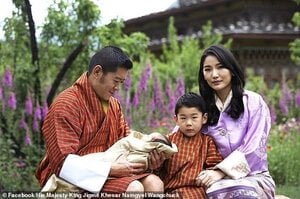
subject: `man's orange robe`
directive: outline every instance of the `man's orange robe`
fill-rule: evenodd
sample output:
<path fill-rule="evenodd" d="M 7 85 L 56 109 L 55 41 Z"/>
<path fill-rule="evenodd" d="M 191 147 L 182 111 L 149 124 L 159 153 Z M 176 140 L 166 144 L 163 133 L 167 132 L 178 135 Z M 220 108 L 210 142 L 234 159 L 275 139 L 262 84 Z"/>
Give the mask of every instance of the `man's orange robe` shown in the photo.
<path fill-rule="evenodd" d="M 44 185 L 49 177 L 53 174 L 59 175 L 60 170 L 68 154 L 76 154 L 81 156 L 86 154 L 105 151 L 118 140 L 129 133 L 129 129 L 121 111 L 121 107 L 118 101 L 113 97 L 110 98 L 108 108 L 106 114 L 103 109 L 100 100 L 96 95 L 92 87 L 88 84 L 87 73 L 84 73 L 74 84 L 59 95 L 50 107 L 42 128 L 42 132 L 45 140 L 46 148 L 46 153 L 36 172 L 36 176 L 40 184 Z M 120 190 L 126 188 L 133 178 L 120 178 L 119 181 L 123 184 L 117 186 Z M 112 186 L 111 189 L 117 192 L 111 184 L 108 179 L 102 190 L 105 189 L 106 185 Z M 111 182 L 118 182 L 117 178 Z M 101 165 L 99 165 L 99 169 L 101 169 Z"/>
<path fill-rule="evenodd" d="M 201 133 L 196 134 L 195 136 L 190 138 L 186 137 L 178 130 L 177 132 L 173 133 L 168 136 L 171 142 L 175 143 L 178 148 L 178 153 L 174 154 L 170 159 L 166 161 L 163 167 L 162 177 L 165 187 L 166 192 L 172 193 L 176 193 L 180 194 L 183 199 L 196 199 L 206 198 L 205 192 L 204 188 L 196 185 L 196 178 L 201 171 L 208 168 L 215 166 L 217 163 L 221 162 L 222 158 L 220 154 L 217 150 L 216 146 L 212 138 L 208 136 Z"/>

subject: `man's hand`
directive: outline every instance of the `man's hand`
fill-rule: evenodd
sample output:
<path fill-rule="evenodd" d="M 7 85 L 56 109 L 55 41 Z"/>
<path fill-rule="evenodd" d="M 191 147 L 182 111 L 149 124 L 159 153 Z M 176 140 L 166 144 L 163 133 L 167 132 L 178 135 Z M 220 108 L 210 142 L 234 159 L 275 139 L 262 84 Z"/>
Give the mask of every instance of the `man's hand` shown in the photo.
<path fill-rule="evenodd" d="M 131 163 L 123 157 L 121 157 L 116 160 L 116 161 L 112 163 L 111 168 L 109 175 L 111 177 L 124 177 L 131 176 L 143 173 L 145 169 L 145 164 L 141 163 Z"/>
<path fill-rule="evenodd" d="M 150 154 L 148 158 L 148 166 L 149 164 L 148 169 L 150 170 L 154 170 L 160 168 L 166 158 L 165 154 L 163 152 L 159 153 L 158 154 L 157 150 L 153 150 Z"/>
<path fill-rule="evenodd" d="M 196 179 L 196 184 L 199 186 L 203 186 L 208 187 L 210 186 L 217 181 L 223 178 L 226 175 L 220 170 L 205 170 L 200 172 Z"/>

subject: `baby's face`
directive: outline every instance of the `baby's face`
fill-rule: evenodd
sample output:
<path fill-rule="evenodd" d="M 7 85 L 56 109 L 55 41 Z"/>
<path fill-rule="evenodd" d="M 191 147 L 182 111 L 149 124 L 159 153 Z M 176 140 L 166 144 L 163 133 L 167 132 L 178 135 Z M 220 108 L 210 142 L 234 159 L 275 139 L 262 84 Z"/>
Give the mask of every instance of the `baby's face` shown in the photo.
<path fill-rule="evenodd" d="M 154 133 L 149 134 L 150 140 L 157 140 L 158 139 L 159 140 L 164 139 L 163 135 L 161 135 L 161 134 L 157 132 L 152 132 Z"/>
<path fill-rule="evenodd" d="M 150 141 L 155 142 L 159 142 L 170 146 L 171 148 L 172 146 L 172 145 L 170 141 L 163 135 L 157 132 L 153 132 L 155 133 L 152 133 L 148 136 L 151 137 Z"/>

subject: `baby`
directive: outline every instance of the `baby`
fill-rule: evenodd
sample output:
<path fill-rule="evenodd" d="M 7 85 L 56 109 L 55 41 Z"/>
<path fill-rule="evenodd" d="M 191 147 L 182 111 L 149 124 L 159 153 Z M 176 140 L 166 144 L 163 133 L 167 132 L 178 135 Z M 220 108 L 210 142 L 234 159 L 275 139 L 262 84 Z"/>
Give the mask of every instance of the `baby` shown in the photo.
<path fill-rule="evenodd" d="M 118 141 L 107 150 L 105 152 L 95 153 L 89 154 L 84 156 L 84 158 L 99 158 L 104 161 L 108 161 L 113 162 L 120 158 L 124 158 L 130 162 L 141 163 L 145 163 L 145 170 L 149 169 L 148 168 L 148 158 L 149 154 L 152 150 L 156 149 L 158 153 L 164 152 L 166 158 L 170 158 L 174 153 L 178 152 L 177 146 L 169 141 L 167 137 L 157 132 L 154 132 L 150 134 L 144 134 L 140 132 L 136 131 L 132 131 L 129 135 L 123 138 Z"/>

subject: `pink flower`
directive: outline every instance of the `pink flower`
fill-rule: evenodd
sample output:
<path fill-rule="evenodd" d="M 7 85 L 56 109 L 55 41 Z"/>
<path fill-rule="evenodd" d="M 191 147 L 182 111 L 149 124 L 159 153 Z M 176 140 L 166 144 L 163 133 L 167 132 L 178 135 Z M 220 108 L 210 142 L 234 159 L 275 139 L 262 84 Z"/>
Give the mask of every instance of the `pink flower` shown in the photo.
<path fill-rule="evenodd" d="M 25 112 L 27 116 L 33 115 L 32 114 L 33 110 L 33 106 L 32 99 L 30 95 L 28 95 L 26 100 L 25 103 Z"/>
<path fill-rule="evenodd" d="M 38 120 L 41 120 L 42 118 L 42 111 L 40 106 L 38 104 L 37 107 L 35 109 L 35 113 L 34 118 Z"/>
<path fill-rule="evenodd" d="M 26 130 L 27 128 L 27 124 L 24 118 L 22 118 L 20 122 L 20 128 Z"/>
<path fill-rule="evenodd" d="M 4 99 L 3 98 L 3 90 L 1 86 L 0 87 L 0 100 Z"/>
<path fill-rule="evenodd" d="M 31 145 L 31 139 L 29 133 L 26 133 L 24 141 L 25 143 L 25 145 Z"/>
<path fill-rule="evenodd" d="M 35 118 L 34 118 L 32 126 L 33 131 L 35 132 L 39 132 L 40 128 L 39 130 L 39 123 L 37 119 Z"/>
<path fill-rule="evenodd" d="M 300 108 L 300 90 L 297 90 L 295 96 L 295 103 L 298 108 Z"/>
<path fill-rule="evenodd" d="M 42 114 L 41 112 L 42 116 L 42 120 L 44 120 L 48 112 L 48 106 L 46 102 L 45 102 L 43 107 L 42 110 Z"/>
<path fill-rule="evenodd" d="M 21 158 L 19 158 L 15 163 L 16 167 L 20 168 L 24 168 L 26 165 L 23 159 Z"/>
<path fill-rule="evenodd" d="M 12 71 L 11 73 L 10 69 L 6 69 L 4 73 L 4 75 L 2 81 L 4 85 L 10 88 L 13 87 L 13 82 Z"/>
<path fill-rule="evenodd" d="M 8 107 L 14 110 L 16 109 L 17 102 L 15 93 L 14 92 L 10 92 L 8 102 Z"/>

